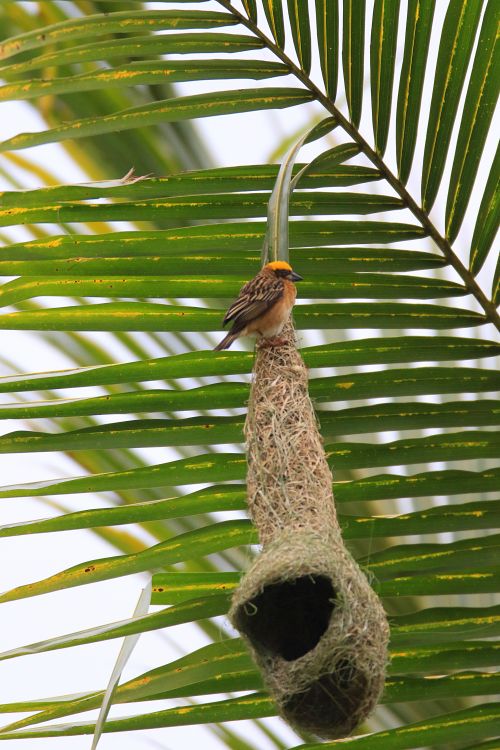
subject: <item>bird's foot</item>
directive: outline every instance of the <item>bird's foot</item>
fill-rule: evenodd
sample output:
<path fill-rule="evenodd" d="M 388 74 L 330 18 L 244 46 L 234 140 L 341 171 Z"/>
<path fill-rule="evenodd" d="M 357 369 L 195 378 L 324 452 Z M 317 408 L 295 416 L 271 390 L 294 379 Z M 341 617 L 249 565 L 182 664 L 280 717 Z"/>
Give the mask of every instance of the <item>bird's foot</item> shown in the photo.
<path fill-rule="evenodd" d="M 285 345 L 287 343 L 287 339 L 283 337 L 272 337 L 266 338 L 262 337 L 258 343 L 259 348 L 273 348 Z"/>

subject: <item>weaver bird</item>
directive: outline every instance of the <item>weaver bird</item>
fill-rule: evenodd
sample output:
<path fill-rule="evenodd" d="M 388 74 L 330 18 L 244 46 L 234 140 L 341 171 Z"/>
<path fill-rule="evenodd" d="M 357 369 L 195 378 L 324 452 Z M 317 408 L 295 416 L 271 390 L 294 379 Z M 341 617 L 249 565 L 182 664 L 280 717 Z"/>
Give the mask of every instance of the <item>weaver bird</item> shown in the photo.
<path fill-rule="evenodd" d="M 281 332 L 295 302 L 296 296 L 296 288 L 293 282 L 302 280 L 301 276 L 293 271 L 290 265 L 283 261 L 273 261 L 264 266 L 256 276 L 242 287 L 237 298 L 229 308 L 223 320 L 223 325 L 233 320 L 232 328 L 222 341 L 214 349 L 221 350 L 229 348 L 237 338 L 254 333 L 264 338 L 267 345 L 276 346 L 284 343 L 278 337 Z"/>

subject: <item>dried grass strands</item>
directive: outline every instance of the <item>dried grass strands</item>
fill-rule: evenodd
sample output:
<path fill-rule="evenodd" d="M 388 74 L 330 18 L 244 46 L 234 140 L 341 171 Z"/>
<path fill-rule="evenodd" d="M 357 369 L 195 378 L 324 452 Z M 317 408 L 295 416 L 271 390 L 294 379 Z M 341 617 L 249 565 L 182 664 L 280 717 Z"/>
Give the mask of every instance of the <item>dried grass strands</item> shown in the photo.
<path fill-rule="evenodd" d="M 299 728 L 326 738 L 336 738 L 348 735 L 375 707 L 384 685 L 389 629 L 381 603 L 343 543 L 334 505 L 331 473 L 327 463 L 313 408 L 308 393 L 308 372 L 296 348 L 293 326 L 288 324 L 282 334 L 286 341 L 281 347 L 257 349 L 246 427 L 248 466 L 247 480 L 249 513 L 258 529 L 263 549 L 243 579 L 233 598 L 230 619 L 246 640 L 283 717 Z"/>

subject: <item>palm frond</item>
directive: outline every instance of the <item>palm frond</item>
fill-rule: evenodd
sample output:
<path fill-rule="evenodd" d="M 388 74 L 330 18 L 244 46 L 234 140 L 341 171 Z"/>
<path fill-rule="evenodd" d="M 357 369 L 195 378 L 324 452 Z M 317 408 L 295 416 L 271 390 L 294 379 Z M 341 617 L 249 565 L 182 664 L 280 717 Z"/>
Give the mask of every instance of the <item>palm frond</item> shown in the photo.
<path fill-rule="evenodd" d="M 487 262 L 498 224 L 498 152 L 485 185 L 478 185 L 498 87 L 497 4 L 450 0 L 445 12 L 431 0 L 411 0 L 400 19 L 400 1 L 376 0 L 372 11 L 362 2 L 245 0 L 242 7 L 220 0 L 218 9 L 129 9 L 126 3 L 45 3 L 40 18 L 13 4 L 1 8 L 0 100 L 27 100 L 45 118 L 45 129 L 14 135 L 0 144 L 7 189 L 0 196 L 0 223 L 9 234 L 0 250 L 0 330 L 36 333 L 47 346 L 63 349 L 72 369 L 14 373 L 6 361 L 0 419 L 23 419 L 25 428 L 0 437 L 0 454 L 66 454 L 73 468 L 49 479 L 0 487 L 0 498 L 42 498 L 58 515 L 2 525 L 2 538 L 93 528 L 114 545 L 118 555 L 93 558 L 79 550 L 71 567 L 16 584 L 0 598 L 4 603 L 155 570 L 151 602 L 166 608 L 8 649 L 1 660 L 197 623 L 211 643 L 141 674 L 115 689 L 115 702 L 140 702 L 139 715 L 107 720 L 104 732 L 215 723 L 275 716 L 276 709 L 240 640 L 229 637 L 220 622 L 257 534 L 244 518 L 246 465 L 242 432 L 253 355 L 246 351 L 211 352 L 211 334 L 219 329 L 224 305 L 257 270 L 267 228 L 305 278 L 294 318 L 299 331 L 320 331 L 314 342 L 301 332 L 303 357 L 311 372 L 310 386 L 334 479 L 334 490 L 345 538 L 389 610 L 392 628 L 391 661 L 381 713 L 351 745 L 362 748 L 446 747 L 487 741 L 498 734 L 498 704 L 473 701 L 497 694 L 499 612 L 489 595 L 499 592 L 498 550 L 499 528 L 497 406 L 498 370 L 484 362 L 500 352 L 492 330 L 500 325 L 495 303 L 498 268 L 491 297 L 474 278 Z M 309 106 L 319 106 L 345 142 L 321 146 L 299 164 L 294 147 L 282 166 L 255 164 L 216 168 L 191 119 Z M 81 695 L 3 702 L 0 711 L 31 713 L 0 731 L 1 740 L 94 733 L 95 721 L 78 722 L 78 713 L 101 706 L 103 690 Z M 17 150 L 59 143 L 89 177 L 88 183 L 56 185 L 53 173 Z M 471 226 L 470 272 L 460 258 L 461 226 Z M 175 83 L 211 81 L 204 94 L 173 90 Z M 185 701 L 151 714 L 148 700 Z M 48 497 L 71 495 L 77 508 L 60 506 Z M 284 74 L 295 78 L 285 89 L 266 81 Z M 94 331 L 119 348 L 119 355 L 86 333 Z M 127 540 L 116 533 L 121 524 L 138 524 Z M 146 457 L 143 448 L 172 450 L 160 459 Z M 132 158 L 141 178 L 116 179 L 129 169 Z M 238 748 L 238 738 L 218 732 L 221 743 Z M 370 66 L 366 65 L 365 25 L 370 31 Z M 429 53 L 431 34 L 439 41 L 436 60 Z M 31 171 L 30 183 L 19 177 L 18 169 Z M 193 698 L 210 695 L 212 701 L 193 704 Z M 70 716 L 70 724 L 44 723 Z M 398 73 L 398 40 L 404 53 Z M 310 77 L 317 66 L 324 83 Z M 388 715 L 394 728 L 380 729 Z"/>

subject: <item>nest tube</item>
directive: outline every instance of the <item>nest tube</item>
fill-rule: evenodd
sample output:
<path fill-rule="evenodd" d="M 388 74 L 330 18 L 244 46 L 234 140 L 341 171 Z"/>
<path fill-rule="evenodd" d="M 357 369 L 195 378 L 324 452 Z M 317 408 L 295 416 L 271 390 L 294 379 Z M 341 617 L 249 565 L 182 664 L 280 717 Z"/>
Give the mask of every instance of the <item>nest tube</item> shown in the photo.
<path fill-rule="evenodd" d="M 282 716 L 292 725 L 322 737 L 334 739 L 348 735 L 375 708 L 384 686 L 389 628 L 381 603 L 344 544 L 336 515 L 330 471 L 308 391 L 308 372 L 296 348 L 293 326 L 289 322 L 282 335 L 287 342 L 278 347 L 257 348 L 248 413 L 245 428 L 248 460 L 247 487 L 249 512 L 258 530 L 262 550 L 245 575 L 233 596 L 229 618 L 245 639 Z"/>

